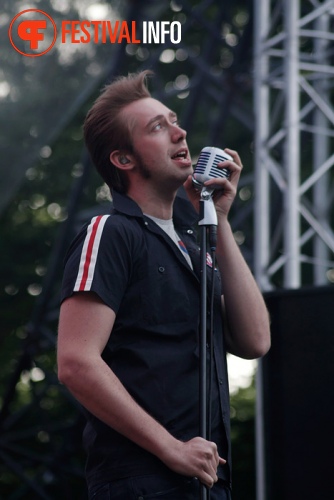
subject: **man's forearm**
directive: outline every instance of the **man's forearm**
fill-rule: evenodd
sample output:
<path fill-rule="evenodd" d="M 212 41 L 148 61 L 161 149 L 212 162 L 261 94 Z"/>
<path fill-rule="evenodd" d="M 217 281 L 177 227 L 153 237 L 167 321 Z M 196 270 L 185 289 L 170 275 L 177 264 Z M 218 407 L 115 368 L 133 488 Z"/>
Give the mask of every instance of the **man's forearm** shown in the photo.
<path fill-rule="evenodd" d="M 106 424 L 138 445 L 156 456 L 172 470 L 182 475 L 199 478 L 204 484 L 211 487 L 217 479 L 216 472 L 219 463 L 225 463 L 225 460 L 218 456 L 216 445 L 199 437 L 194 438 L 187 442 L 182 442 L 173 437 L 165 428 L 136 403 L 116 376 L 102 360 L 95 359 L 84 364 L 80 360 L 80 366 L 72 366 L 72 375 L 65 376 L 64 383 L 80 403 L 89 411 Z"/>
<path fill-rule="evenodd" d="M 227 338 L 229 349 L 232 353 L 245 358 L 256 358 L 265 354 L 270 346 L 270 337 L 269 316 L 262 295 L 250 270 L 242 255 L 238 246 L 235 241 L 230 225 L 224 217 L 219 222 L 217 237 L 217 250 L 216 254 L 218 266 L 221 270 L 223 285 L 225 314 L 228 326 L 228 333 Z"/>

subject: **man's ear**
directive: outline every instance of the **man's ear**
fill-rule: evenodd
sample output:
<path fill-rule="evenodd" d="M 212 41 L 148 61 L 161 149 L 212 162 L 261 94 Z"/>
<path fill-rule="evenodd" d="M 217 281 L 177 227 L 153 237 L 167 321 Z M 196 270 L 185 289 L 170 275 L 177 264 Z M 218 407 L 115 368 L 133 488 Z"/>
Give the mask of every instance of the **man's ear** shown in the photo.
<path fill-rule="evenodd" d="M 123 170 L 130 170 L 134 167 L 134 163 L 131 155 L 122 152 L 118 150 L 114 150 L 116 151 L 111 152 L 109 157 L 111 162 L 119 168 Z"/>

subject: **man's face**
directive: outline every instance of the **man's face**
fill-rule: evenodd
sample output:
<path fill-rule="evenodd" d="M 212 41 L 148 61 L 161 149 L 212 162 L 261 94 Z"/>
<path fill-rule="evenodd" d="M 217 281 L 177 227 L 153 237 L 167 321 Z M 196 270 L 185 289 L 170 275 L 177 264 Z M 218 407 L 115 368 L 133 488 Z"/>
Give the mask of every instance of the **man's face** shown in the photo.
<path fill-rule="evenodd" d="M 176 185 L 182 184 L 186 179 L 193 172 L 191 160 L 186 141 L 186 132 L 179 127 L 175 113 L 158 101 L 152 98 L 144 98 L 130 104 L 123 109 L 123 119 L 128 121 L 131 135 L 134 153 L 137 163 L 138 171 L 140 171 L 143 178 L 155 181 L 168 183 L 168 181 Z"/>

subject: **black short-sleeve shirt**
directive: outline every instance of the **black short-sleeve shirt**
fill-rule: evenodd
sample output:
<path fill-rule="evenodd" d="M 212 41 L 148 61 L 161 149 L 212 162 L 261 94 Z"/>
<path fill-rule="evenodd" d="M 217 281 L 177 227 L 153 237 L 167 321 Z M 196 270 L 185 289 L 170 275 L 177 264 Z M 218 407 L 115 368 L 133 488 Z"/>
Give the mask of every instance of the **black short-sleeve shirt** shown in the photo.
<path fill-rule="evenodd" d="M 194 228 L 189 222 L 189 203 L 178 197 L 174 207 L 174 222 L 176 229 L 187 249 L 193 265 L 191 269 L 178 247 L 152 219 L 145 217 L 135 202 L 126 196 L 113 192 L 113 209 L 111 213 L 94 217 L 81 231 L 71 245 L 66 259 L 61 299 L 65 300 L 74 293 L 88 291 L 96 293 L 116 314 L 114 326 L 102 356 L 129 392 L 140 405 L 178 439 L 185 441 L 199 435 L 199 316 L 200 306 L 199 249 Z M 87 423 L 84 433 L 84 443 L 88 453 L 86 476 L 89 484 L 135 475 L 162 471 L 166 468 L 160 460 L 109 427 L 87 411 Z M 214 364 L 212 390 L 212 440 L 217 443 L 221 456 L 228 458 L 228 465 L 219 469 L 219 476 L 229 482 L 230 476 L 229 397 L 220 300 L 221 289 L 219 272 L 215 270 L 216 278 L 214 317 Z M 207 274 L 209 286 L 211 272 Z"/>

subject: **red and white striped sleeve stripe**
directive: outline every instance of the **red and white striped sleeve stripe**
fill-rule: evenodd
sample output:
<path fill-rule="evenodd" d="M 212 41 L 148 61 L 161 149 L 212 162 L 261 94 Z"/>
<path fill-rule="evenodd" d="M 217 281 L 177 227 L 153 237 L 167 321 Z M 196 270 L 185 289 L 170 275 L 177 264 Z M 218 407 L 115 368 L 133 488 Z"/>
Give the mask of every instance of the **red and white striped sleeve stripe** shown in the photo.
<path fill-rule="evenodd" d="M 100 215 L 92 219 L 90 224 L 87 229 L 87 232 L 83 246 L 80 260 L 78 273 L 74 288 L 74 291 L 88 291 L 91 289 L 99 248 L 101 237 L 105 223 L 109 216 L 110 215 Z"/>

